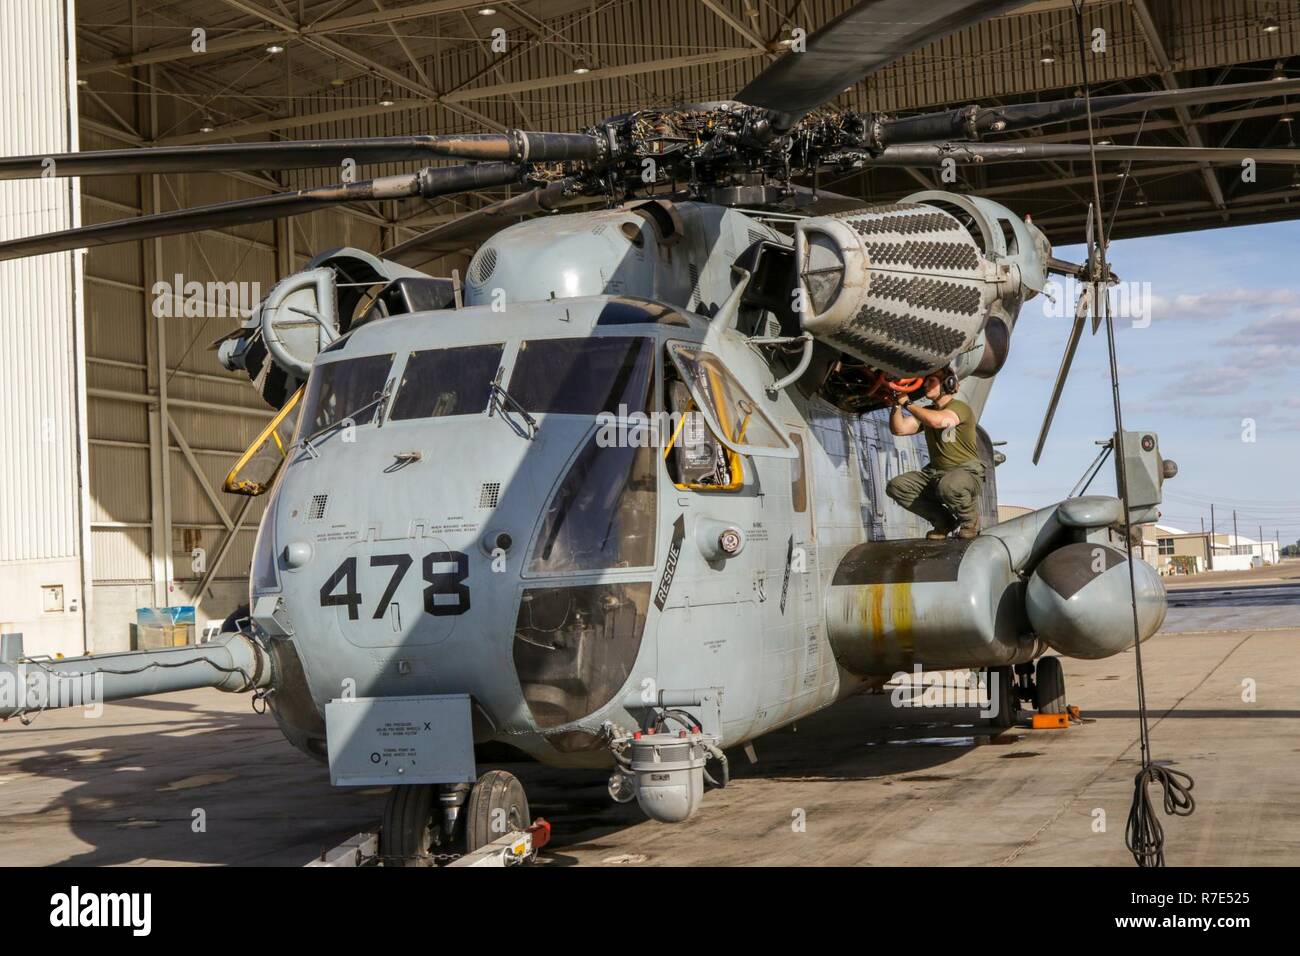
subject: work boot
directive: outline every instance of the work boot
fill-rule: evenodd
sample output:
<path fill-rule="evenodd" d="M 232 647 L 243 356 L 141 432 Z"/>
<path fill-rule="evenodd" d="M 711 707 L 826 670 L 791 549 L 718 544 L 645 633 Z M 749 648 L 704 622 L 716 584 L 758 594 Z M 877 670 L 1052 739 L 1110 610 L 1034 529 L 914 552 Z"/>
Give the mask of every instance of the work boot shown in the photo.
<path fill-rule="evenodd" d="M 961 527 L 957 534 L 958 539 L 968 540 L 976 538 L 979 533 L 979 520 L 976 518 Z"/>
<path fill-rule="evenodd" d="M 952 527 L 942 529 L 936 526 L 931 531 L 927 532 L 925 536 L 927 540 L 946 540 L 952 532 Z"/>

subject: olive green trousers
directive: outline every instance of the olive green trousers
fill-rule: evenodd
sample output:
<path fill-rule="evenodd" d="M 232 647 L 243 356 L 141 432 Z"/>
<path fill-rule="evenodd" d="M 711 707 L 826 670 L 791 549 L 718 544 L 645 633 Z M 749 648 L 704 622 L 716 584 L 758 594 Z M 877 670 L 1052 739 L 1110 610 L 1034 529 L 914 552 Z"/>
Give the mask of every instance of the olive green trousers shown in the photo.
<path fill-rule="evenodd" d="M 885 494 L 905 509 L 929 521 L 936 530 L 946 533 L 976 522 L 979 514 L 978 508 L 986 466 L 980 461 L 972 461 L 946 470 L 941 470 L 932 466 L 899 475 L 888 482 Z"/>

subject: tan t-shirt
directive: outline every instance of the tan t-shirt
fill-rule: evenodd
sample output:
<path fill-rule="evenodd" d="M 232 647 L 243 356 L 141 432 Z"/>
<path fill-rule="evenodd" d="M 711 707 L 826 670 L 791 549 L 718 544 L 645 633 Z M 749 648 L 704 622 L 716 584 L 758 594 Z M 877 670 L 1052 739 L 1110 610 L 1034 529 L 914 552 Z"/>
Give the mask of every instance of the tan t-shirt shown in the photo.
<path fill-rule="evenodd" d="M 968 404 L 958 399 L 953 399 L 943 408 L 958 415 L 960 423 L 945 430 L 922 426 L 928 449 L 930 464 L 941 470 L 947 470 L 969 462 L 979 460 L 976 433 L 976 421 L 974 413 Z"/>

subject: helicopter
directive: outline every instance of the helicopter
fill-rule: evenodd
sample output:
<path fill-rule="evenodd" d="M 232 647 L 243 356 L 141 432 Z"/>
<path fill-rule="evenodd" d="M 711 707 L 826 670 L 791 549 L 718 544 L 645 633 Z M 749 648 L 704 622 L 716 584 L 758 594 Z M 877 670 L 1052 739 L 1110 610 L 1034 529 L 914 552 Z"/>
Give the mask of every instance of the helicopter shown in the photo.
<path fill-rule="evenodd" d="M 980 429 L 982 533 L 971 539 L 924 540 L 925 525 L 884 494 L 889 478 L 925 464 L 925 443 L 889 431 L 889 410 L 942 369 L 978 416 L 1006 359 L 1020 313 L 1056 273 L 1086 282 L 1035 457 L 1090 313 L 1096 327 L 1109 283 L 1103 228 L 1093 229 L 1087 263 L 1062 262 L 1031 220 L 980 196 L 927 188 L 894 203 L 870 204 L 817 189 L 818 173 L 884 166 L 920 167 L 1046 160 L 1300 163 L 1300 151 L 985 141 L 985 137 L 1100 115 L 1295 93 L 1294 80 L 892 115 L 826 109 L 839 92 L 911 51 L 1020 4 L 993 0 L 863 0 L 767 67 L 731 100 L 641 109 L 582 130 L 186 146 L 0 158 L 0 178 L 306 168 L 355 163 L 467 161 L 391 176 L 168 212 L 0 242 L 0 260 L 273 219 L 354 200 L 439 197 L 511 185 L 525 190 L 383 251 L 332 249 L 281 280 L 243 325 L 215 344 L 226 368 L 242 370 L 278 415 L 230 473 L 228 491 L 269 495 L 252 559 L 247 622 L 204 645 L 49 661 L 7 654 L 0 677 L 20 687 L 33 675 L 59 686 L 92 678 L 103 701 L 205 686 L 248 694 L 268 706 L 289 743 L 327 764 L 336 786 L 390 786 L 380 848 L 385 861 L 426 866 L 445 850 L 473 850 L 532 823 L 522 782 L 502 769 L 479 774 L 474 747 L 498 742 L 556 767 L 610 769 L 609 795 L 664 823 L 686 821 L 728 776 L 726 752 L 914 668 L 983 670 L 996 725 L 1009 727 L 1023 701 L 1048 714 L 1067 710 L 1060 656 L 1107 658 L 1153 635 L 1164 621 L 1165 592 L 1151 567 L 1129 558 L 1121 542 L 1130 525 L 1156 517 L 1163 482 L 1177 474 L 1151 430 L 1117 432 L 1110 448 L 1125 474 L 1126 499 L 1083 494 L 999 523 L 993 440 Z M 462 281 L 420 270 L 451 250 L 477 245 Z M 46 708 L 58 692 L 0 710 L 5 719 Z M 604 208 L 564 214 L 564 207 L 595 200 Z"/>

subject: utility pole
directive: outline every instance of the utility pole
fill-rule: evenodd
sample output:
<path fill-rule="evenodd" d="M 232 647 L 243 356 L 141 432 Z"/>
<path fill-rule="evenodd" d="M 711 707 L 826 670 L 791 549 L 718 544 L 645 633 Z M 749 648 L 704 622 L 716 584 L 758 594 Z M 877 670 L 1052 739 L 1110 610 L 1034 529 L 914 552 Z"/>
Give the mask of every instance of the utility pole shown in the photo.
<path fill-rule="evenodd" d="M 1213 502 L 1211 505 L 1211 525 L 1209 541 L 1209 554 L 1208 558 L 1209 566 L 1209 570 L 1214 571 L 1214 550 L 1215 544 L 1214 540 L 1215 532 L 1215 510 Z"/>
<path fill-rule="evenodd" d="M 1232 512 L 1233 524 L 1233 534 L 1231 554 L 1235 555 L 1238 553 L 1239 545 L 1239 539 L 1237 527 L 1237 514 L 1234 508 Z"/>
<path fill-rule="evenodd" d="M 1258 527 L 1259 535 L 1260 551 L 1261 563 L 1263 563 L 1265 559 L 1264 542 L 1262 531 L 1262 524 Z"/>

